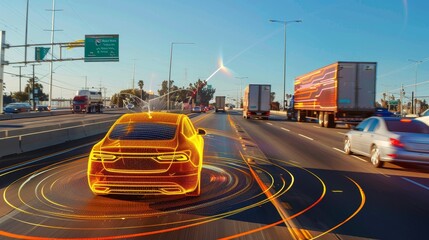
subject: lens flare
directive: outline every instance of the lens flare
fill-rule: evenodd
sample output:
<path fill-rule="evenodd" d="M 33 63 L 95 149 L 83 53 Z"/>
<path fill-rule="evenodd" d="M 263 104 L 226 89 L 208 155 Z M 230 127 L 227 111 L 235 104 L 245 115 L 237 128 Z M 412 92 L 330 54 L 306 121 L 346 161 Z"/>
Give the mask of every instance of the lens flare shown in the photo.
<path fill-rule="evenodd" d="M 232 74 L 230 70 L 223 64 L 223 58 L 221 57 L 219 57 L 218 61 L 218 65 L 219 65 L 218 69 L 213 72 L 206 80 L 207 82 L 218 72 L 222 70 L 222 72 L 228 75 L 228 76 L 232 76 Z"/>

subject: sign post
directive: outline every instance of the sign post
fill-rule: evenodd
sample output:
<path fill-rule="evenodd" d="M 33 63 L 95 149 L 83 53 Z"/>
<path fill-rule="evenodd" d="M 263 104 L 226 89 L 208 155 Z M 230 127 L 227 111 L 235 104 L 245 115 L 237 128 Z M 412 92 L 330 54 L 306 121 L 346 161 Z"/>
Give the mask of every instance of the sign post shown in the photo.
<path fill-rule="evenodd" d="M 114 62 L 119 61 L 119 34 L 112 34 L 110 35 L 85 35 L 85 57 L 84 62 Z"/>

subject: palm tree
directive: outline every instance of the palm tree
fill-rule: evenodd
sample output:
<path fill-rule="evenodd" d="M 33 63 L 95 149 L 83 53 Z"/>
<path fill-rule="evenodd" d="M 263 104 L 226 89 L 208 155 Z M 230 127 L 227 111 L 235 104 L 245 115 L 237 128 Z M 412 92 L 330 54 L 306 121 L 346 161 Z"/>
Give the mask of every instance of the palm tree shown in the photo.
<path fill-rule="evenodd" d="M 143 80 L 139 80 L 138 83 L 138 85 L 140 89 L 141 95 L 141 99 L 143 99 L 143 89 L 142 91 L 144 84 Z"/>

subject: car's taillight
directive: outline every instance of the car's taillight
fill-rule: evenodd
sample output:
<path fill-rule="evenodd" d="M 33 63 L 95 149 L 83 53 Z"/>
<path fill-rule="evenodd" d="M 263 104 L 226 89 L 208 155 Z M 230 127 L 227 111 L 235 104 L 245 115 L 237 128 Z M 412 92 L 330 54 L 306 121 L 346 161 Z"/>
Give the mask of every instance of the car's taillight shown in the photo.
<path fill-rule="evenodd" d="M 94 161 L 113 161 L 117 158 L 116 157 L 115 155 L 107 154 L 97 153 L 93 153 L 91 156 L 91 160 Z"/>
<path fill-rule="evenodd" d="M 188 161 L 189 159 L 188 155 L 184 153 L 177 153 L 173 154 L 168 154 L 162 155 L 157 157 L 157 160 L 162 161 Z"/>
<path fill-rule="evenodd" d="M 399 140 L 394 138 L 390 138 L 390 142 L 392 146 L 398 147 L 400 148 L 404 147 L 404 144 Z"/>

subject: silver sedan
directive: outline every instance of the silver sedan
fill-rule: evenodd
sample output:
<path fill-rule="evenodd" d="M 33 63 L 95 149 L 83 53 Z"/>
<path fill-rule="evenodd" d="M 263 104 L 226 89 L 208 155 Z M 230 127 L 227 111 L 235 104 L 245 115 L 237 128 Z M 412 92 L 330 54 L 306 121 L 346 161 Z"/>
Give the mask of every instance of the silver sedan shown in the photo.
<path fill-rule="evenodd" d="M 429 126 L 417 120 L 404 118 L 390 117 L 370 117 L 363 121 L 353 129 L 346 133 L 344 141 L 344 153 L 349 154 L 354 153 L 370 157 L 373 167 L 382 167 L 385 162 L 397 162 L 420 163 L 429 164 Z"/>

